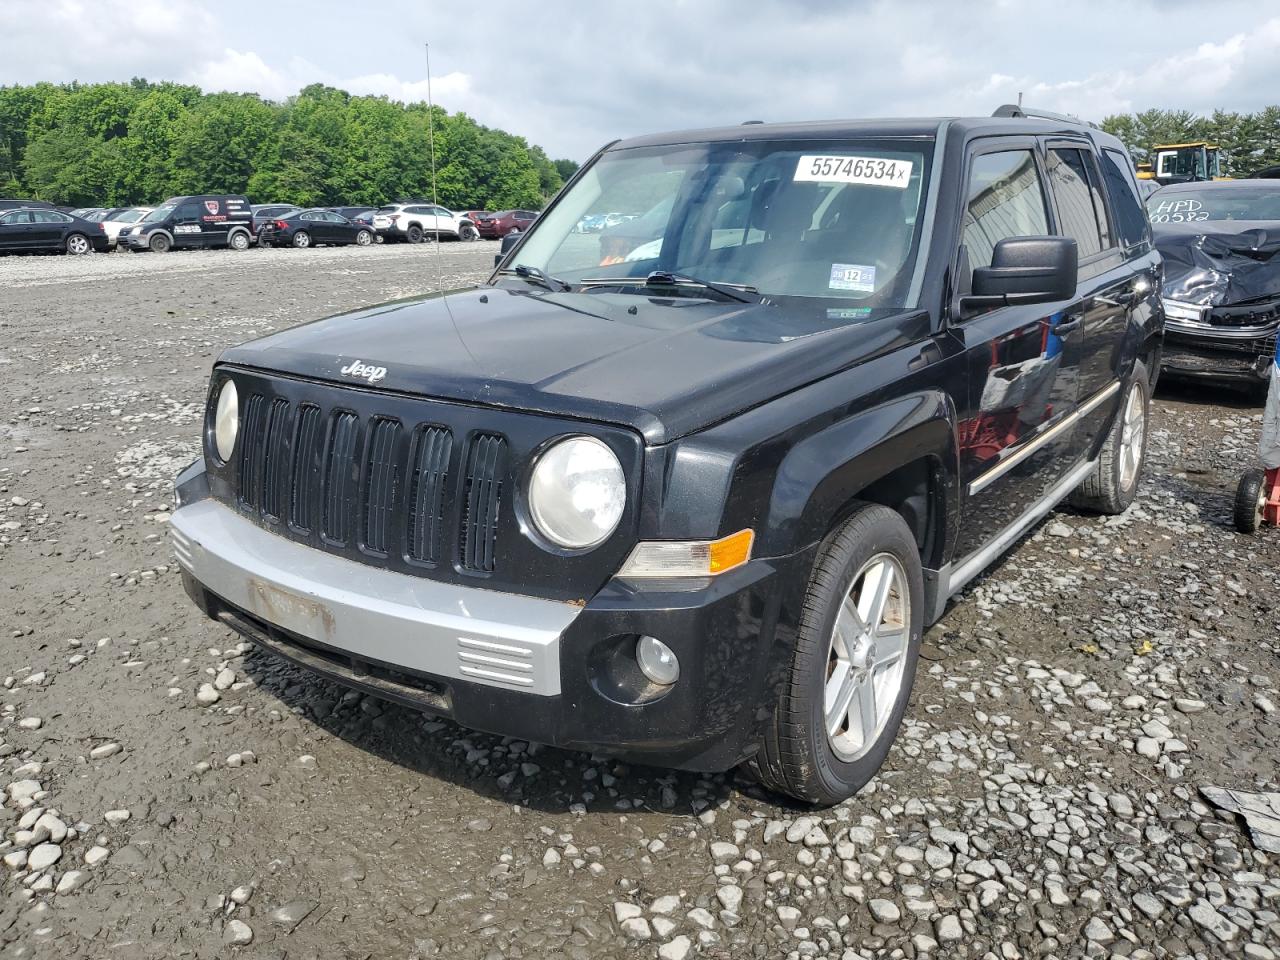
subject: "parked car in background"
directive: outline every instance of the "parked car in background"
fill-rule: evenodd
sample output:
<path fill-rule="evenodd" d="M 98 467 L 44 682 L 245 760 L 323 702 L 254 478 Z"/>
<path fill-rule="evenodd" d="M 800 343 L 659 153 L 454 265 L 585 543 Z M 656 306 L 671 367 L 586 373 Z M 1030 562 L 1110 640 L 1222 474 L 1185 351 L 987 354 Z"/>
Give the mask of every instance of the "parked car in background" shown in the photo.
<path fill-rule="evenodd" d="M 486 239 L 501 239 L 514 230 L 527 231 L 539 215 L 536 211 L 525 210 L 509 210 L 483 215 L 476 225 L 480 236 Z"/>
<path fill-rule="evenodd" d="M 0 200 L 0 211 L 21 208 L 29 208 L 54 209 L 54 205 L 49 202 L 36 200 L 22 199 L 4 198 Z"/>
<path fill-rule="evenodd" d="M 91 222 L 99 222 L 102 217 L 106 213 L 108 208 L 96 207 L 85 207 L 81 208 L 76 208 L 70 211 L 70 215 Z"/>
<path fill-rule="evenodd" d="M 319 208 L 308 208 L 288 213 L 264 223 L 259 234 L 259 243 L 264 246 L 288 246 L 303 248 L 324 244 L 333 245 L 368 245 L 374 241 L 374 233 L 370 226 L 348 219 L 332 211 Z"/>
<path fill-rule="evenodd" d="M 492 215 L 488 211 L 478 210 L 470 210 L 466 211 L 461 211 L 461 215 L 470 220 L 473 224 L 478 223 L 479 219 Z"/>
<path fill-rule="evenodd" d="M 839 804 L 870 781 L 888 754 L 908 705 L 923 634 L 964 587 L 1029 533 L 1061 501 L 1106 515 L 1124 512 L 1138 494 L 1145 460 L 1149 390 L 1161 336 L 1159 266 L 1125 146 L 1099 129 L 1006 106 L 995 117 L 753 125 L 645 136 L 605 148 L 510 251 L 488 283 L 444 298 L 431 294 L 281 330 L 221 354 L 208 385 L 202 457 L 179 476 L 170 527 L 186 593 L 210 617 L 274 654 L 337 682 L 502 736 L 701 772 L 744 766 L 768 787 L 808 802 Z M 573 230 L 586 210 L 624 210 L 641 194 L 668 213 L 653 255 L 600 264 L 600 239 Z"/>
<path fill-rule="evenodd" d="M 256 239 L 264 224 L 268 221 L 301 210 L 300 205 L 277 203 L 275 204 L 259 204 L 251 205 L 252 221 L 252 235 Z"/>
<path fill-rule="evenodd" d="M 475 224 L 465 217 L 434 204 L 409 202 L 392 204 L 379 208 L 375 214 L 373 224 L 378 236 L 389 242 L 401 241 L 418 244 L 425 239 L 452 239 L 468 241 L 477 239 L 479 235 Z"/>
<path fill-rule="evenodd" d="M 1260 397 L 1266 391 L 1280 323 L 1280 181 L 1265 179 L 1180 183 L 1163 187 L 1145 201 L 1156 243 L 1164 262 L 1164 306 L 1167 319 L 1162 369 L 1173 376 L 1253 386 Z"/>
<path fill-rule="evenodd" d="M 154 207 L 144 206 L 118 209 L 110 212 L 101 222 L 111 247 L 117 248 L 120 234 L 125 229 L 137 223 L 154 210 Z"/>
<path fill-rule="evenodd" d="M 74 255 L 82 255 L 93 251 L 106 252 L 110 247 L 102 225 L 48 208 L 20 208 L 0 212 L 0 252 L 37 251 L 59 251 Z"/>
<path fill-rule="evenodd" d="M 353 205 L 355 206 L 348 206 L 330 207 L 326 209 L 347 219 L 373 229 L 373 218 L 377 210 L 374 206 Z"/>
<path fill-rule="evenodd" d="M 149 251 L 160 253 L 175 249 L 226 247 L 239 251 L 247 250 L 254 240 L 251 232 L 252 214 L 246 197 L 233 195 L 199 195 L 170 198 L 134 225 L 120 231 L 120 240 L 133 252 Z"/>

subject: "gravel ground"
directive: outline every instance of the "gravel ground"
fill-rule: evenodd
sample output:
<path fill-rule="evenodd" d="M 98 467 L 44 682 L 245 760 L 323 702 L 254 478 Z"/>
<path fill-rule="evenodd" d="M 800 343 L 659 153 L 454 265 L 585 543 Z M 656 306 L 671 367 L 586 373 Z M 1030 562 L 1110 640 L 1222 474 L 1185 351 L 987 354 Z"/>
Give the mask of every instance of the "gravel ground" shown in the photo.
<path fill-rule="evenodd" d="M 492 262 L 493 243 L 430 247 L 0 259 L 0 625 L 4 629 L 0 718 L 0 956 L 365 958 L 834 957 L 1274 957 L 1280 954 L 1280 854 L 1262 852 L 1237 820 L 1208 804 L 1200 788 L 1279 791 L 1278 533 L 1242 538 L 1230 529 L 1231 493 L 1255 446 L 1259 412 L 1228 393 L 1164 391 L 1155 405 L 1148 476 L 1128 514 L 1107 520 L 1060 511 L 966 594 L 928 636 L 909 718 L 881 776 L 849 803 L 818 813 L 786 806 L 734 777 L 675 774 L 478 734 L 322 683 L 261 654 L 198 614 L 182 592 L 166 534 L 171 476 L 194 457 L 207 373 L 221 347 L 338 310 L 478 279 Z"/>

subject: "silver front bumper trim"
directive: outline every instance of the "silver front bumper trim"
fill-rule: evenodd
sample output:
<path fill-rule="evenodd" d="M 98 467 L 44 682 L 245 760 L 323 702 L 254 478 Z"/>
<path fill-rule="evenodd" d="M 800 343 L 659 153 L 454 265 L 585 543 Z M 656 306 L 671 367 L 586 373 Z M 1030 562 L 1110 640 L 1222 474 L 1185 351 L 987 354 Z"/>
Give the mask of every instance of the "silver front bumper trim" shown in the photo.
<path fill-rule="evenodd" d="M 361 658 L 438 676 L 547 696 L 560 694 L 559 640 L 582 609 L 573 604 L 433 581 L 369 566 L 296 543 L 262 529 L 215 500 L 204 499 L 180 508 L 171 516 L 170 529 L 175 552 L 183 568 L 212 593 L 271 625 Z"/>

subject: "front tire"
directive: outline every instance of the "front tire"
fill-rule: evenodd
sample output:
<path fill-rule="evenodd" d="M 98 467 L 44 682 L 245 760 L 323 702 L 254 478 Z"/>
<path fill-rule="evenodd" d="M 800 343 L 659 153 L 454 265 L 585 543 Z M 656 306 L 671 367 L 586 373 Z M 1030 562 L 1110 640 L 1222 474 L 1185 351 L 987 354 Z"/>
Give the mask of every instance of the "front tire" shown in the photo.
<path fill-rule="evenodd" d="M 373 235 L 367 230 L 360 230 L 357 234 L 355 240 L 356 245 L 367 246 L 373 242 Z"/>
<path fill-rule="evenodd" d="M 460 230 L 460 239 L 465 242 L 471 242 L 479 239 L 479 234 L 477 228 L 470 224 L 463 224 Z"/>
<path fill-rule="evenodd" d="M 1101 450 L 1095 469 L 1070 496 L 1069 501 L 1072 506 L 1092 512 L 1110 515 L 1122 514 L 1133 501 L 1136 495 L 1145 461 L 1148 430 L 1150 379 L 1144 365 L 1140 361 L 1135 363 L 1134 371 L 1123 397 L 1115 423 Z"/>
<path fill-rule="evenodd" d="M 156 234 L 151 237 L 148 244 L 149 249 L 155 253 L 167 253 L 171 248 L 172 244 L 168 236 L 161 234 Z"/>
<path fill-rule="evenodd" d="M 865 504 L 825 540 L 815 562 L 786 679 L 755 756 L 747 764 L 752 773 L 769 789 L 811 803 L 831 806 L 852 796 L 876 774 L 888 753 L 906 709 L 914 678 L 923 627 L 923 577 L 918 549 L 910 528 L 898 513 L 884 506 Z"/>
<path fill-rule="evenodd" d="M 1255 469 L 1247 472 L 1242 476 L 1237 489 L 1234 505 L 1233 515 L 1234 525 L 1238 532 L 1246 534 L 1256 533 L 1261 524 L 1266 496 L 1264 471 Z"/>
<path fill-rule="evenodd" d="M 291 243 L 294 248 L 301 249 L 309 248 L 312 244 L 310 235 L 305 231 L 297 231 L 293 236 Z"/>

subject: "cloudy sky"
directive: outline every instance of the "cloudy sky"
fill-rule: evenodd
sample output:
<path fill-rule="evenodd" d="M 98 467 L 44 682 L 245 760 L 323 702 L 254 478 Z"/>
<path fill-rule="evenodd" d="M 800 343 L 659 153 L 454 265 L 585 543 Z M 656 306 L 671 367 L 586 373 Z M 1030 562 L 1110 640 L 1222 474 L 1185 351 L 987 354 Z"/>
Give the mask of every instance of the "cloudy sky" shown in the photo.
<path fill-rule="evenodd" d="M 553 155 L 582 160 L 608 139 L 651 131 L 762 119 L 767 120 L 984 113 L 1024 92 L 1024 103 L 1092 118 L 1149 107 L 1252 110 L 1280 99 L 1280 8 L 1259 0 L 997 1 L 980 4 L 806 0 L 654 0 L 628 4 L 583 0 L 444 2 L 440 0 L 215 0 L 0 0 L 0 83 L 125 80 L 133 76 L 197 83 L 208 90 L 252 91 L 280 100 L 313 81 L 408 101 L 426 97 L 424 42 L 430 42 L 435 102 L 540 143 Z"/>

